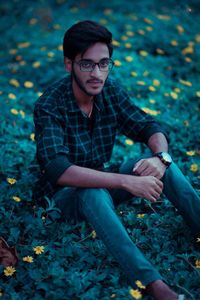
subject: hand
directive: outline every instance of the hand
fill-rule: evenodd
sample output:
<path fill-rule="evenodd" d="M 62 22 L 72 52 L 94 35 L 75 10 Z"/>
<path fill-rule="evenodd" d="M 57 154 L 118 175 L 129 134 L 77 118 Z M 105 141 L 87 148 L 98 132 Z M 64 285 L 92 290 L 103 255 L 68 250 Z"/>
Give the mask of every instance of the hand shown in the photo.
<path fill-rule="evenodd" d="M 159 198 L 163 188 L 163 184 L 160 180 L 153 176 L 133 176 L 127 175 L 126 178 L 124 188 L 135 196 L 142 197 L 151 201 L 151 202 L 155 202 Z"/>
<path fill-rule="evenodd" d="M 161 179 L 165 173 L 166 167 L 161 161 L 158 157 L 150 157 L 152 158 L 143 159 L 139 160 L 135 165 L 133 169 L 133 173 L 136 175 L 143 176 L 153 176 L 159 179 Z"/>

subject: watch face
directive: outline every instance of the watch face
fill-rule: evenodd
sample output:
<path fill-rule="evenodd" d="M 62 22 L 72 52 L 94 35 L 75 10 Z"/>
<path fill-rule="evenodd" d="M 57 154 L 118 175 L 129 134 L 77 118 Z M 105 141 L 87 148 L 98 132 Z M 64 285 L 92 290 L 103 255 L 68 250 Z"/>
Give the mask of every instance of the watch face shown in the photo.
<path fill-rule="evenodd" d="M 164 152 L 162 153 L 162 157 L 166 162 L 171 163 L 172 161 L 171 157 L 168 153 Z"/>

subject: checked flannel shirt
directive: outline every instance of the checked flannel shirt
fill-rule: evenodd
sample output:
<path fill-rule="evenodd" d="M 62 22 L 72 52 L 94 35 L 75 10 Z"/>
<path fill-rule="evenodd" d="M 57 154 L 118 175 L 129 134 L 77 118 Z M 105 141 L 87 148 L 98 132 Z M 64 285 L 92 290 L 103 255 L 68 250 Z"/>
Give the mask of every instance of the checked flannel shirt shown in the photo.
<path fill-rule="evenodd" d="M 57 180 L 66 169 L 72 165 L 76 165 L 90 168 L 98 170 L 103 170 L 104 164 L 110 160 L 117 132 L 122 134 L 135 141 L 146 143 L 151 135 L 157 132 L 161 132 L 166 135 L 163 129 L 148 115 L 132 103 L 126 91 L 121 87 L 117 81 L 110 79 L 107 80 L 101 93 L 95 97 L 93 110 L 94 114 L 93 129 L 90 128 L 90 119 L 82 112 L 77 104 L 72 91 L 71 77 L 67 76 L 51 85 L 36 102 L 34 112 L 35 133 L 37 149 L 36 157 L 40 167 L 40 175 L 33 192 L 33 198 L 39 201 L 45 196 L 50 197 L 57 191 L 63 187 L 56 185 Z"/>

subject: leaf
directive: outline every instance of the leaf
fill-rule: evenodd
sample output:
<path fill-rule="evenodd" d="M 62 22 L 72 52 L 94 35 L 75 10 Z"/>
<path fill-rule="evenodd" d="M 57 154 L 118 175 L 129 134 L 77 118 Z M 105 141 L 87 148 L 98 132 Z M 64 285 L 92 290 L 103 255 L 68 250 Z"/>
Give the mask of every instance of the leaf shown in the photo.
<path fill-rule="evenodd" d="M 9 247 L 9 246 L 5 240 L 1 237 L 0 238 L 0 263 L 5 266 L 15 266 L 18 261 L 18 255 L 15 247 Z"/>

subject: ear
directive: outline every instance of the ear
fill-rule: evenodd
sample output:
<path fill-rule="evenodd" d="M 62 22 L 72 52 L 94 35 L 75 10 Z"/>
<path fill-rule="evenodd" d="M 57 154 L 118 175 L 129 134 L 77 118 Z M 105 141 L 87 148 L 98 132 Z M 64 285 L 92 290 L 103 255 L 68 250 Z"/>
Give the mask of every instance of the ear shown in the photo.
<path fill-rule="evenodd" d="M 65 69 L 66 71 L 71 73 L 72 69 L 72 62 L 69 58 L 65 57 L 64 56 L 64 61 Z"/>

